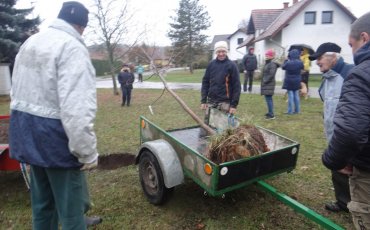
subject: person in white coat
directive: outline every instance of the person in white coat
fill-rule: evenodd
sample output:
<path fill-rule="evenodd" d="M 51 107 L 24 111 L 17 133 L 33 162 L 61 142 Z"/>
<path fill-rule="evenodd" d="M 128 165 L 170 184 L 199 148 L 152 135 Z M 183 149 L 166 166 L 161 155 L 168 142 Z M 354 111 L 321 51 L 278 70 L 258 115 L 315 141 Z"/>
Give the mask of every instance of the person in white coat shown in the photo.
<path fill-rule="evenodd" d="M 58 222 L 65 229 L 86 229 L 85 213 L 89 208 L 89 197 L 84 170 L 92 169 L 97 166 L 98 160 L 97 142 L 94 130 L 94 122 L 97 108 L 96 95 L 95 70 L 92 65 L 88 51 L 81 36 L 88 22 L 88 11 L 80 2 L 64 2 L 57 19 L 45 30 L 30 37 L 21 47 L 15 61 L 15 66 L 13 71 L 10 108 L 11 113 L 9 133 L 11 157 L 21 162 L 29 164 L 31 169 L 31 185 L 32 221 L 33 229 L 58 229 Z"/>

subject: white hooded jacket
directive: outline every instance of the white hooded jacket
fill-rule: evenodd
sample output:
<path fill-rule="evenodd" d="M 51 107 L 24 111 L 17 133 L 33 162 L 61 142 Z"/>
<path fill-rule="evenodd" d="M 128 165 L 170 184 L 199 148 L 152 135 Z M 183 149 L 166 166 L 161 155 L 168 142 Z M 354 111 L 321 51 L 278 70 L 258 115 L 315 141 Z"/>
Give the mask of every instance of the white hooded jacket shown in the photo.
<path fill-rule="evenodd" d="M 59 119 L 68 138 L 68 147 L 70 151 L 78 160 L 80 164 L 90 163 L 96 160 L 98 156 L 96 145 L 96 136 L 93 129 L 93 123 L 95 119 L 97 107 L 96 98 L 96 89 L 95 70 L 92 65 L 88 51 L 79 33 L 69 24 L 63 20 L 57 18 L 46 30 L 30 37 L 22 46 L 17 56 L 12 79 L 13 84 L 11 92 L 11 102 L 10 106 L 11 110 L 19 111 L 39 117 L 55 119 Z"/>

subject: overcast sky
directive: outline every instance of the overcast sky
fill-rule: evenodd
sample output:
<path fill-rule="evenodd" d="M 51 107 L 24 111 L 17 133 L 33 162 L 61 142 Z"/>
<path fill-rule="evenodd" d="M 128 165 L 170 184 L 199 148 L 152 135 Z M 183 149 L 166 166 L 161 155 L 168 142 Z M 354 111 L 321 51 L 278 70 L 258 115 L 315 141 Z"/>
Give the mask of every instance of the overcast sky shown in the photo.
<path fill-rule="evenodd" d="M 205 31 L 211 41 L 214 35 L 221 34 L 230 34 L 236 31 L 240 22 L 244 19 L 248 20 L 252 9 L 275 9 L 282 8 L 284 2 L 292 2 L 292 0 L 205 0 L 200 0 L 200 4 L 205 6 L 211 19 L 211 26 L 208 31 Z M 179 0 L 129 0 L 130 7 L 135 13 L 135 20 L 137 20 L 139 25 L 146 25 L 150 30 L 147 36 L 147 42 L 159 45 L 170 45 L 170 41 L 166 36 L 169 29 L 169 24 L 171 21 L 170 16 L 175 16 L 175 13 L 179 6 Z M 43 21 L 41 29 L 46 28 L 49 23 L 56 17 L 62 5 L 65 0 L 18 0 L 17 7 L 29 7 L 32 5 L 35 7 L 34 14 L 40 16 Z M 349 8 L 357 18 L 370 10 L 370 1 L 366 0 L 338 0 L 345 6 Z M 88 7 L 91 6 L 91 0 L 77 0 Z"/>

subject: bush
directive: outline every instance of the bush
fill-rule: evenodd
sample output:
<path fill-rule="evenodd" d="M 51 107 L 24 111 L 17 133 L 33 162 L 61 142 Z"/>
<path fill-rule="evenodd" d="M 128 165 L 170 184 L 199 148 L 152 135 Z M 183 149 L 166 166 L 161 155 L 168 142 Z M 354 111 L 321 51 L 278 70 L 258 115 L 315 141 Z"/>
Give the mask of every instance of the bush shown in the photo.
<path fill-rule="evenodd" d="M 100 60 L 92 59 L 92 63 L 96 71 L 96 76 L 99 76 L 106 75 L 106 73 L 110 73 L 111 70 L 110 69 L 109 61 L 107 60 Z M 114 66 L 116 67 L 116 71 L 117 75 L 120 69 L 119 67 L 122 66 L 122 62 L 118 61 L 117 60 L 114 64 Z"/>
<path fill-rule="evenodd" d="M 204 60 L 200 60 L 199 62 L 193 64 L 194 69 L 206 69 L 208 65 L 208 61 Z"/>

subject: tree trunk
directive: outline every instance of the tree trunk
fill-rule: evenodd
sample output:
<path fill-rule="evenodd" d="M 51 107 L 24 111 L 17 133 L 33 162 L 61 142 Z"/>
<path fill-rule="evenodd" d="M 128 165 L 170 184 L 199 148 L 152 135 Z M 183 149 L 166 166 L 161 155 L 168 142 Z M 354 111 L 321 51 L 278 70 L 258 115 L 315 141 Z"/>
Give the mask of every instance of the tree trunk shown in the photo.
<path fill-rule="evenodd" d="M 112 72 L 111 77 L 112 77 L 113 87 L 113 95 L 119 95 L 117 84 L 116 79 L 114 72 Z"/>
<path fill-rule="evenodd" d="M 193 74 L 193 65 L 190 61 L 189 66 L 190 75 L 191 74 Z"/>
<path fill-rule="evenodd" d="M 116 79 L 114 65 L 113 67 L 112 63 L 110 63 L 111 67 L 111 74 L 113 85 L 113 95 L 117 95 L 119 94 L 118 92 L 117 83 Z"/>
<path fill-rule="evenodd" d="M 116 79 L 115 75 L 114 60 L 113 55 L 113 51 L 110 46 L 107 46 L 109 51 L 109 58 L 110 70 L 113 83 L 113 95 L 117 95 L 119 94 L 118 92 Z"/>

